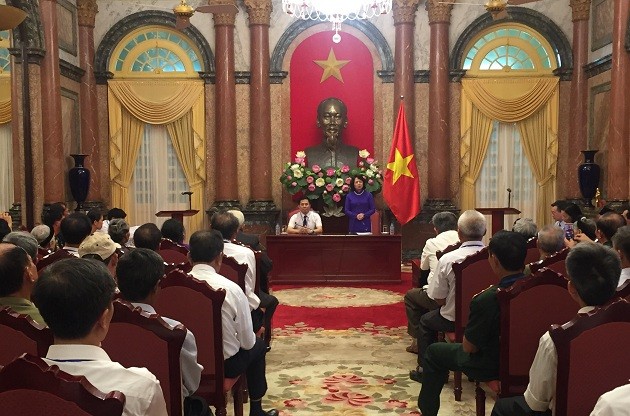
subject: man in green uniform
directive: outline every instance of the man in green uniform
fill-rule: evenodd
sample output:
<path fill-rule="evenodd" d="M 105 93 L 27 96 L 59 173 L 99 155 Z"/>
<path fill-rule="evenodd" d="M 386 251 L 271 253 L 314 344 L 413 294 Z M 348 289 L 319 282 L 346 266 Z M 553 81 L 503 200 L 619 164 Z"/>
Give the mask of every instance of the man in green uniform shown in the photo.
<path fill-rule="evenodd" d="M 497 289 L 509 287 L 516 281 L 524 277 L 523 272 L 527 250 L 525 237 L 519 233 L 507 231 L 500 231 L 491 238 L 488 248 L 490 266 L 499 279 L 499 284 L 490 287 L 474 297 L 470 305 L 469 320 L 464 334 L 463 343 L 436 343 L 429 346 L 425 352 L 423 378 L 418 404 L 423 416 L 437 416 L 439 409 L 441 391 L 448 378 L 448 371 L 461 371 L 471 378 L 482 381 L 496 379 L 499 373 L 499 346 L 500 310 L 496 295 Z"/>

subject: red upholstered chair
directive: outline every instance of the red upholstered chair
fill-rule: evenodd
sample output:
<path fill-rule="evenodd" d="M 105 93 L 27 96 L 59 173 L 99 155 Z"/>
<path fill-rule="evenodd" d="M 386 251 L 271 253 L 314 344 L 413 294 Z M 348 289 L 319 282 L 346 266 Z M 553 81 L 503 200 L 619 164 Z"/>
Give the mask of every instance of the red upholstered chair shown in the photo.
<path fill-rule="evenodd" d="M 461 343 L 463 340 L 464 331 L 468 321 L 470 305 L 473 296 L 499 281 L 490 266 L 488 259 L 488 250 L 486 246 L 483 249 L 465 258 L 462 262 L 453 264 L 453 268 L 455 276 L 455 333 L 446 334 L 449 340 Z M 462 385 L 462 372 L 454 372 L 454 392 L 456 401 L 461 401 Z"/>
<path fill-rule="evenodd" d="M 525 260 L 525 264 L 533 263 L 534 262 L 539 260 L 540 258 L 540 253 L 537 246 L 537 237 L 531 237 L 527 242 L 527 252 Z"/>
<path fill-rule="evenodd" d="M 61 371 L 56 365 L 50 366 L 41 359 L 30 355 L 24 354 L 0 370 L 0 407 L 2 415 L 21 416 L 44 415 L 51 416 L 83 416 L 87 415 L 100 416 L 121 416 L 124 408 L 125 395 L 118 391 L 103 393 L 96 389 L 82 376 L 73 376 Z"/>
<path fill-rule="evenodd" d="M 444 254 L 448 253 L 457 249 L 461 246 L 462 243 L 461 242 L 457 242 L 457 243 L 447 246 L 444 250 L 438 251 L 436 253 L 436 258 L 439 260 Z"/>
<path fill-rule="evenodd" d="M 181 244 L 175 242 L 167 238 L 162 238 L 159 247 L 160 250 L 170 250 L 177 251 L 185 255 L 185 256 L 188 254 L 189 250 L 187 247 Z"/>
<path fill-rule="evenodd" d="M 558 357 L 556 388 L 556 416 L 588 416 L 594 407 L 600 395 L 617 387 L 628 383 L 630 355 L 630 303 L 623 298 L 606 306 L 575 318 L 570 322 L 563 325 L 553 325 L 550 334 L 556 348 Z"/>
<path fill-rule="evenodd" d="M 41 275 L 44 269 L 49 265 L 57 261 L 67 258 L 74 258 L 74 256 L 67 251 L 62 249 L 60 249 L 44 257 L 38 261 L 37 265 L 38 274 Z"/>
<path fill-rule="evenodd" d="M 172 327 L 161 319 L 160 315 L 147 313 L 125 301 L 119 299 L 114 301 L 114 312 L 108 333 L 102 344 L 103 348 L 113 360 L 127 367 L 146 367 L 160 382 L 170 416 L 183 416 L 182 381 L 181 377 L 180 354 L 182 345 L 186 335 L 186 329 L 181 325 Z"/>
<path fill-rule="evenodd" d="M 617 294 L 616 292 L 615 298 L 622 298 L 627 300 L 630 301 L 630 280 L 627 280 L 621 287 L 617 289 Z"/>
<path fill-rule="evenodd" d="M 565 261 L 570 249 L 566 248 L 556 253 L 555 253 L 547 258 L 538 262 L 530 264 L 530 268 L 533 273 L 545 267 L 553 270 L 559 273 L 564 276 L 567 276 Z"/>
<path fill-rule="evenodd" d="M 24 353 L 28 353 L 38 356 L 45 356 L 49 347 L 53 342 L 53 336 L 50 329 L 33 321 L 29 316 L 16 313 L 8 307 L 0 308 L 0 365 L 5 365 L 18 357 Z"/>
<path fill-rule="evenodd" d="M 499 383 L 495 392 L 501 397 L 509 397 L 523 394 L 529 382 L 529 371 L 537 350 L 540 337 L 555 323 L 567 322 L 576 314 L 578 307 L 567 290 L 568 281 L 554 270 L 543 269 L 515 283 L 511 287 L 498 289 L 497 296 L 501 312 L 500 335 L 501 333 Z M 477 416 L 483 416 L 485 412 L 485 392 L 477 382 L 476 390 Z"/>
<path fill-rule="evenodd" d="M 192 269 L 192 264 L 191 264 L 187 261 L 183 263 L 168 263 L 166 262 L 164 263 L 165 267 L 165 274 L 167 274 L 176 269 L 183 271 L 185 273 L 189 273 Z"/>
<path fill-rule="evenodd" d="M 156 252 L 161 256 L 165 263 L 172 264 L 181 264 L 188 263 L 188 259 L 187 254 L 182 253 L 182 252 L 171 249 L 160 249 Z"/>
<path fill-rule="evenodd" d="M 287 220 L 287 227 L 289 224 L 289 222 L 292 216 L 298 212 L 300 211 L 299 207 L 296 208 L 288 212 L 287 215 L 286 222 Z"/>
<path fill-rule="evenodd" d="M 382 232 L 382 211 L 380 210 L 376 210 L 374 214 L 370 217 L 371 226 L 371 230 L 372 234 L 376 235 L 380 235 Z"/>
<path fill-rule="evenodd" d="M 49 249 L 47 249 L 40 247 L 38 247 L 37 250 L 37 256 L 38 262 L 46 256 L 52 253 L 53 252 Z"/>
<path fill-rule="evenodd" d="M 221 267 L 218 273 L 238 284 L 245 293 L 245 277 L 248 268 L 247 264 L 243 264 L 239 263 L 232 257 L 224 255 Z"/>
<path fill-rule="evenodd" d="M 241 393 L 241 378 L 224 378 L 224 361 L 223 357 L 221 307 L 225 298 L 225 291 L 221 289 L 215 290 L 206 283 L 176 269 L 168 274 L 160 283 L 161 290 L 154 308 L 170 318 L 178 320 L 194 333 L 198 349 L 198 361 L 204 368 L 202 372 L 200 387 L 195 394 L 200 396 L 207 400 L 209 404 L 216 408 L 216 414 L 220 416 L 226 416 L 227 398 L 225 394 L 231 390 L 234 397 L 234 412 L 236 416 L 243 416 L 243 397 Z"/>

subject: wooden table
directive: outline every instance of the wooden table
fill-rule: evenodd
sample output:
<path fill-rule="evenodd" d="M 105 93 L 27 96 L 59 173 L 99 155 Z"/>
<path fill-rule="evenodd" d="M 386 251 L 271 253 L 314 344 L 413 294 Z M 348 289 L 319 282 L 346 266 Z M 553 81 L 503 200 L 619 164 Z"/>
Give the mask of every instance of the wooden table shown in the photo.
<path fill-rule="evenodd" d="M 346 235 L 269 235 L 266 239 L 268 255 L 273 261 L 273 269 L 271 273 L 271 281 L 276 284 L 309 284 L 333 282 L 372 283 L 395 283 L 401 281 L 401 235 L 367 235 L 366 236 Z"/>

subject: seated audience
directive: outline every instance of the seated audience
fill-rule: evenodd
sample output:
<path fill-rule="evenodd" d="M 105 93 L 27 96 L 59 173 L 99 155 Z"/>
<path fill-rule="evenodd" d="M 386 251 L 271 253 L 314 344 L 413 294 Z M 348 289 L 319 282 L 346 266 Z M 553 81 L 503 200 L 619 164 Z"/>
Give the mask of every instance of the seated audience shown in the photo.
<path fill-rule="evenodd" d="M 0 218 L 0 241 L 8 234 L 11 232 L 11 224 L 10 215 L 8 219 L 4 217 Z"/>
<path fill-rule="evenodd" d="M 92 234 L 84 239 L 78 249 L 78 253 L 81 258 L 91 259 L 99 261 L 105 264 L 112 277 L 115 277 L 118 260 L 118 255 L 116 251 L 116 245 L 108 234 L 96 232 Z"/>
<path fill-rule="evenodd" d="M 7 243 L 13 244 L 24 249 L 31 258 L 35 265 L 38 261 L 38 243 L 35 237 L 31 234 L 25 231 L 15 231 L 8 234 L 3 238 L 2 242 Z"/>
<path fill-rule="evenodd" d="M 540 261 L 544 260 L 557 252 L 562 250 L 565 246 L 565 235 L 563 229 L 555 225 L 548 225 L 538 232 L 537 239 L 537 247 L 540 254 Z M 526 265 L 524 272 L 526 276 L 531 274 L 531 270 L 529 265 Z"/>
<path fill-rule="evenodd" d="M 119 208 L 112 208 L 107 212 L 106 217 L 106 218 L 103 222 L 100 232 L 108 233 L 108 229 L 110 222 L 114 219 L 126 219 L 127 215 L 125 211 Z"/>
<path fill-rule="evenodd" d="M 613 211 L 612 212 L 608 212 L 600 216 L 596 222 L 596 228 L 595 234 L 597 238 L 597 242 L 609 247 L 612 247 L 612 238 L 619 228 L 626 225 L 626 222 L 622 215 L 621 215 Z M 592 241 L 587 235 L 582 233 L 575 236 L 574 238 L 575 242 Z"/>
<path fill-rule="evenodd" d="M 497 289 L 510 287 L 514 282 L 524 277 L 523 271 L 527 250 L 525 237 L 519 233 L 502 230 L 493 235 L 488 245 L 488 261 L 499 282 L 477 295 L 471 300 L 469 317 L 462 343 L 434 343 L 427 347 L 424 359 L 424 370 L 422 376 L 422 386 L 418 401 L 419 408 L 423 416 L 437 416 L 440 405 L 440 393 L 448 378 L 448 371 L 461 371 L 474 380 L 492 380 L 497 378 L 499 374 L 500 328 L 500 310 L 496 295 Z"/>
<path fill-rule="evenodd" d="M 630 384 L 626 384 L 626 385 L 618 387 L 600 396 L 590 416 L 630 416 Z"/>
<path fill-rule="evenodd" d="M 630 278 L 630 226 L 626 225 L 627 226 L 620 227 L 612 238 L 613 248 L 616 251 L 620 258 L 622 268 L 618 285 L 618 289 L 625 284 Z"/>
<path fill-rule="evenodd" d="M 580 219 L 583 215 L 581 210 L 577 204 L 573 203 L 567 203 L 562 209 L 561 214 L 562 212 L 563 223 L 574 223 Z"/>
<path fill-rule="evenodd" d="M 295 213 L 289 220 L 287 229 L 287 233 L 292 234 L 322 234 L 323 232 L 321 217 L 314 211 L 311 208 L 310 200 L 307 198 L 302 198 L 299 203 L 299 212 Z"/>
<path fill-rule="evenodd" d="M 482 239 L 486 232 L 486 221 L 484 215 L 474 210 L 467 210 L 458 218 L 458 233 L 459 239 L 462 243 L 459 249 L 445 254 L 439 259 L 434 276 L 426 291 L 429 298 L 433 299 L 440 307 L 423 314 L 418 327 L 418 367 L 410 372 L 410 378 L 417 381 L 421 380 L 422 376 L 424 357 L 425 352 L 428 346 L 436 342 L 438 332 L 453 332 L 455 328 L 455 275 L 452 265 L 475 253 L 484 247 Z"/>
<path fill-rule="evenodd" d="M 102 392 L 121 391 L 126 397 L 123 415 L 134 416 L 166 416 L 167 412 L 162 390 L 159 381 L 145 368 L 126 368 L 118 363 L 112 361 L 100 345 L 107 334 L 113 313 L 114 281 L 102 263 L 86 259 L 72 258 L 58 261 L 47 268 L 38 281 L 33 291 L 33 299 L 53 333 L 55 343 L 49 349 L 44 361 L 51 365 L 55 365 L 69 374 L 85 376 L 90 383 Z"/>
<path fill-rule="evenodd" d="M 551 204 L 551 214 L 554 221 L 554 225 L 558 226 L 562 228 L 564 224 L 562 213 L 563 208 L 564 208 L 567 203 L 566 202 L 561 200 L 557 200 Z"/>
<path fill-rule="evenodd" d="M 159 283 L 164 274 L 164 263 L 162 259 L 155 251 L 144 248 L 136 248 L 127 255 L 122 257 L 118 263 L 116 270 L 116 274 L 121 297 L 135 306 L 151 314 L 157 314 L 153 306 L 159 293 Z M 200 383 L 202 367 L 197 361 L 197 347 L 195 338 L 191 331 L 187 330 L 186 336 L 180 352 L 180 357 L 184 397 L 190 397 L 198 388 Z M 162 319 L 172 326 L 181 325 L 178 321 L 162 316 Z"/>
<path fill-rule="evenodd" d="M 50 242 L 53 237 L 53 233 L 48 225 L 41 224 L 36 226 L 31 230 L 31 234 L 37 239 L 39 247 L 46 250 L 50 249 Z"/>
<path fill-rule="evenodd" d="M 250 401 L 250 416 L 276 416 L 280 413 L 275 409 L 265 412 L 262 408 L 261 401 L 267 390 L 265 366 L 266 347 L 262 339 L 256 337 L 253 331 L 249 303 L 248 299 L 237 284 L 217 273 L 221 266 L 224 245 L 223 236 L 216 230 L 197 231 L 190 238 L 190 250 L 189 257 L 193 267 L 191 273 L 195 278 L 205 281 L 213 288 L 226 290 L 226 296 L 221 309 L 222 317 L 224 368 L 225 377 L 234 378 L 245 372 L 248 386 Z"/>
<path fill-rule="evenodd" d="M 102 213 L 100 209 L 95 208 L 88 211 L 87 215 L 91 222 L 92 226 L 92 233 L 98 231 L 102 228 L 104 219 Z"/>
<path fill-rule="evenodd" d="M 621 270 L 620 261 L 614 251 L 602 245 L 590 242 L 583 242 L 575 246 L 569 253 L 566 260 L 566 266 L 569 277 L 568 292 L 580 307 L 578 314 L 588 313 L 597 306 L 605 305 L 614 295 L 617 287 Z M 536 355 L 530 369 L 529 384 L 523 396 L 499 399 L 493 408 L 492 416 L 523 416 L 543 414 L 551 415 L 554 411 L 555 399 L 557 354 L 553 341 L 548 332 L 541 337 Z M 596 365 L 596 353 L 594 361 L 588 365 Z"/>
<path fill-rule="evenodd" d="M 65 242 L 63 249 L 74 256 L 79 258 L 78 248 L 82 241 L 91 233 L 92 227 L 91 223 L 86 214 L 79 212 L 74 212 L 62 220 L 60 228 L 64 238 Z"/>
<path fill-rule="evenodd" d="M 183 245 L 187 247 L 184 243 L 185 235 L 185 231 L 184 224 L 176 219 L 170 218 L 165 221 L 162 226 L 160 230 L 163 238 L 166 238 L 178 244 Z"/>
<path fill-rule="evenodd" d="M 260 290 L 258 294 L 254 292 L 256 281 L 256 263 L 255 256 L 252 250 L 248 248 L 232 242 L 236 235 L 239 225 L 237 218 L 233 215 L 225 211 L 214 213 L 211 222 L 211 228 L 220 232 L 224 241 L 224 246 L 223 251 L 225 255 L 232 257 L 239 263 L 243 264 L 247 264 L 248 268 L 246 273 L 245 284 L 245 293 L 248 299 L 252 315 L 253 326 L 256 333 L 262 328 L 265 321 L 269 323 L 278 304 L 278 301 L 276 297 Z"/>
<path fill-rule="evenodd" d="M 7 243 L 0 243 L 0 307 L 8 306 L 16 312 L 30 316 L 34 321 L 46 326 L 46 324 L 39 311 L 35 305 L 30 301 L 33 287 L 38 278 L 37 269 L 30 255 L 20 246 Z"/>
<path fill-rule="evenodd" d="M 537 227 L 531 218 L 519 218 L 514 222 L 513 226 L 512 231 L 517 232 L 525 236 L 525 238 L 529 240 L 531 238 L 536 237 L 537 233 Z"/>
<path fill-rule="evenodd" d="M 61 228 L 61 222 L 69 213 L 64 203 L 55 203 L 48 206 L 48 209 L 42 214 L 43 223 L 50 228 L 51 232 L 50 248 L 54 251 L 63 247 L 64 243 Z"/>
<path fill-rule="evenodd" d="M 447 247 L 458 242 L 459 238 L 457 231 L 457 216 L 451 212 L 445 211 L 434 214 L 431 221 L 436 236 L 427 240 L 422 252 L 420 262 L 420 269 L 429 271 L 427 282 L 432 282 L 438 262 L 436 255 L 437 251 L 442 251 Z M 405 308 L 408 321 L 407 332 L 412 338 L 412 344 L 405 349 L 409 352 L 418 354 L 418 348 L 417 339 L 419 335 L 420 318 L 427 312 L 439 308 L 439 306 L 427 293 L 428 284 L 421 288 L 413 288 L 407 291 L 404 297 Z"/>
<path fill-rule="evenodd" d="M 578 234 L 583 234 L 587 236 L 591 241 L 595 241 L 597 239 L 596 232 L 597 227 L 595 221 L 591 219 L 585 217 L 581 217 L 575 224 L 577 229 L 574 231 Z"/>
<path fill-rule="evenodd" d="M 113 241 L 117 244 L 117 248 L 121 251 L 122 255 L 123 255 L 130 251 L 126 245 L 129 240 L 130 234 L 129 230 L 129 226 L 125 220 L 117 218 L 111 220 L 109 224 L 108 233 Z"/>
<path fill-rule="evenodd" d="M 153 223 L 146 223 L 137 228 L 133 234 L 134 244 L 135 248 L 144 248 L 155 251 L 159 249 L 160 242 L 162 238 L 161 232 L 157 225 Z"/>

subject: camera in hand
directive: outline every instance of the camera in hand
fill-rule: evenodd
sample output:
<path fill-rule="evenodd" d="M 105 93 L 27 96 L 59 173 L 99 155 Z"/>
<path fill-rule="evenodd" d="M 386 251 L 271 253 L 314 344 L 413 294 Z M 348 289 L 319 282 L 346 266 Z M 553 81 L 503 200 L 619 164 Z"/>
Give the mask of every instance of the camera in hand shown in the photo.
<path fill-rule="evenodd" d="M 572 240 L 574 237 L 574 230 L 573 223 L 565 223 L 564 226 L 565 236 L 568 240 Z"/>

